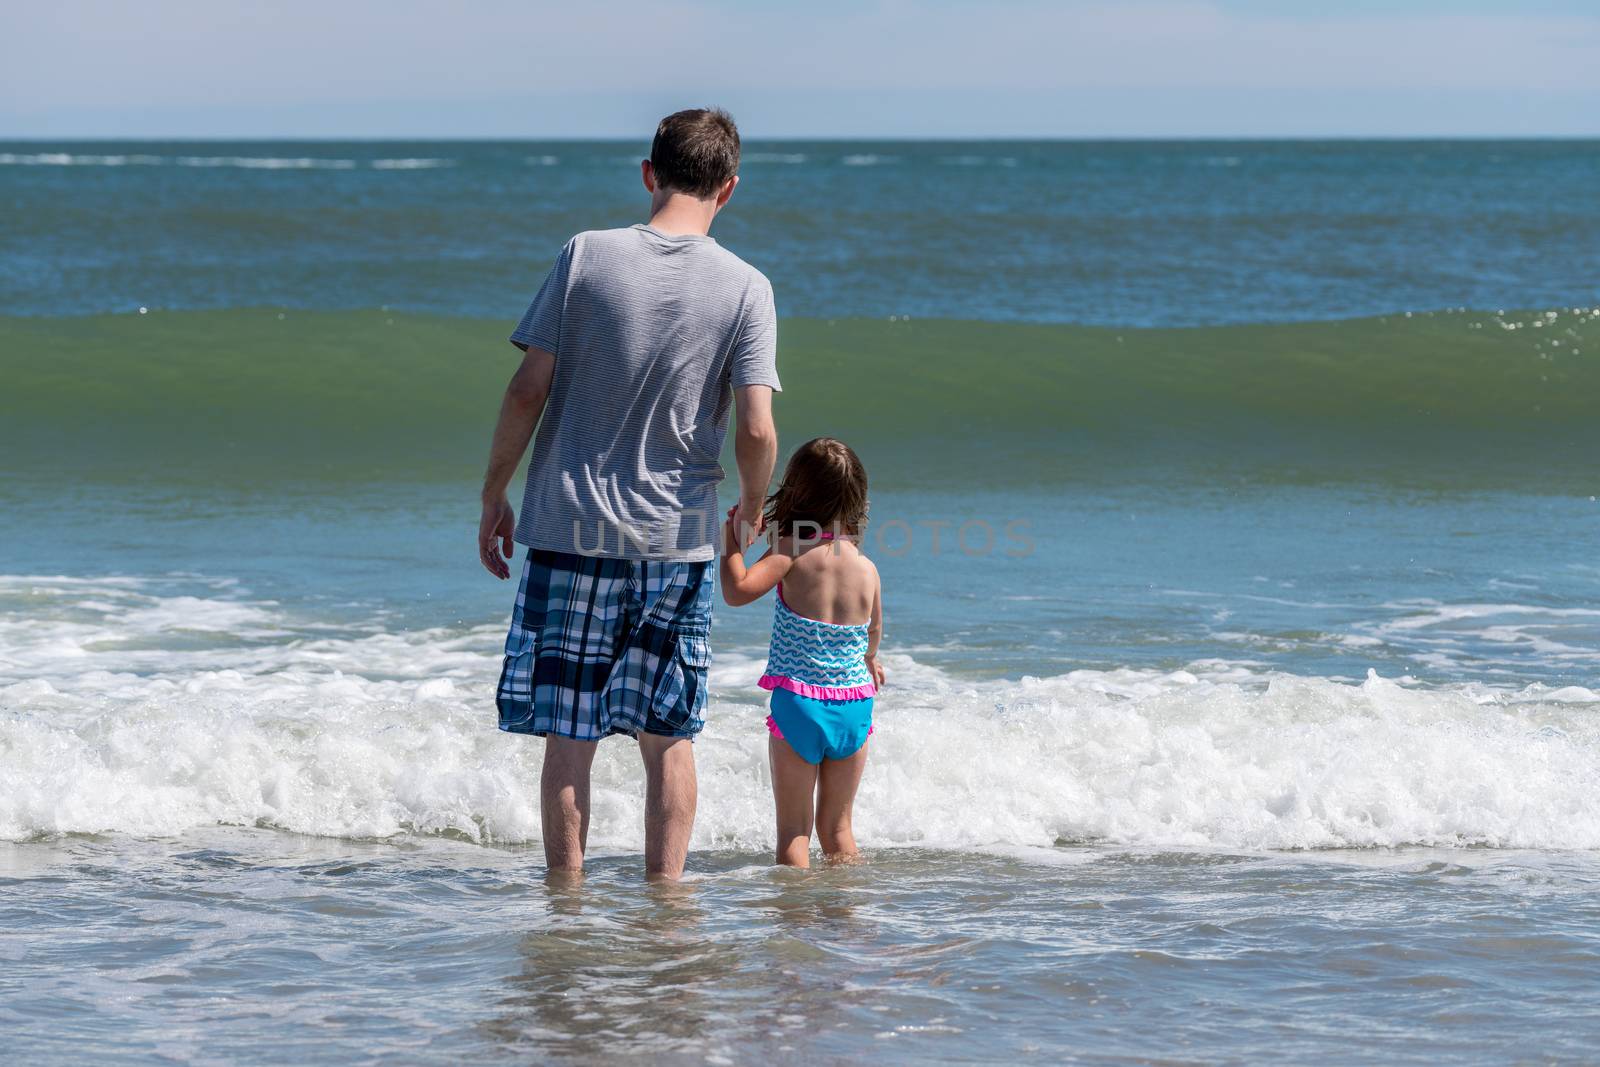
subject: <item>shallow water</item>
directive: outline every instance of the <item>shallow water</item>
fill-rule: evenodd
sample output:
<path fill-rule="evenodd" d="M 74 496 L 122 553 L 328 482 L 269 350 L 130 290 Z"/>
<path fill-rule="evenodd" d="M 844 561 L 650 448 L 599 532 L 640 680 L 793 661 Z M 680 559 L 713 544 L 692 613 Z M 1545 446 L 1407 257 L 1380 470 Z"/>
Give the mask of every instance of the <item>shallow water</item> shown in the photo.
<path fill-rule="evenodd" d="M 0 849 L 7 973 L 0 979 L 11 1052 L 23 1059 L 223 1063 L 524 1060 L 740 1063 L 765 1058 L 850 1062 L 881 1055 L 923 1063 L 1041 1057 L 1056 1062 L 1588 1062 L 1600 1034 L 1592 986 L 1600 958 L 1599 869 L 1591 853 L 1431 850 L 1302 854 L 1066 848 L 990 853 L 876 850 L 866 865 L 805 873 L 773 870 L 752 852 L 704 852 L 682 887 L 642 887 L 635 856 L 596 859 L 581 887 L 544 884 L 532 853 L 439 842 L 367 846 L 240 829 L 159 844 L 98 837 Z"/>
<path fill-rule="evenodd" d="M 497 734 L 490 703 L 509 588 L 475 574 L 464 505 L 435 493 L 304 507 L 259 500 L 211 515 L 184 497 L 85 490 L 87 506 L 116 513 L 115 533 L 22 503 L 0 584 L 0 823 L 6 879 L 1 1015 L 29 1061 L 458 1061 L 466 1056 L 735 1062 L 803 1055 L 838 1063 L 883 1050 L 919 1063 L 1029 1056 L 1084 1062 L 1584 1061 L 1600 1030 L 1592 1009 L 1600 820 L 1597 581 L 1581 547 L 1594 519 L 1589 501 L 1490 493 L 1420 497 L 1286 486 L 1241 493 L 1072 493 L 1053 503 L 995 492 L 948 499 L 887 492 L 877 507 L 922 532 L 954 508 L 1035 516 L 1035 552 L 1016 558 L 921 550 L 880 557 L 890 592 L 890 668 L 857 818 L 869 865 L 802 875 L 774 870 L 759 676 L 766 610 L 720 612 L 689 887 L 677 894 L 642 883 L 640 774 L 631 744 L 608 742 L 596 765 L 593 869 L 581 889 L 543 884 L 536 813 L 538 742 Z"/>

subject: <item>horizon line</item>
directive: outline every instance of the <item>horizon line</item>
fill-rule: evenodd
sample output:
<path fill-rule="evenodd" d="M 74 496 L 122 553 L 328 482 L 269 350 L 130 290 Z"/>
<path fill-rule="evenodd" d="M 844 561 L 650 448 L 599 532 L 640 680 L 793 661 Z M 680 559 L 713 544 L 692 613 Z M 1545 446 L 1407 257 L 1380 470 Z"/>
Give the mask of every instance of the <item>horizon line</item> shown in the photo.
<path fill-rule="evenodd" d="M 1573 142 L 1600 141 L 1600 131 L 1589 133 L 1510 134 L 1504 133 L 1443 134 L 1433 133 L 1252 134 L 1046 135 L 962 135 L 929 136 L 908 134 L 782 135 L 743 137 L 744 143 L 865 143 L 870 142 L 1036 144 L 1073 143 L 1186 143 L 1230 142 L 1237 143 L 1408 142 Z M 634 136 L 508 136 L 474 137 L 430 134 L 397 136 L 308 134 L 304 135 L 132 135 L 14 136 L 0 133 L 0 144 L 95 143 L 335 143 L 576 144 L 628 144 L 649 140 L 650 134 Z"/>

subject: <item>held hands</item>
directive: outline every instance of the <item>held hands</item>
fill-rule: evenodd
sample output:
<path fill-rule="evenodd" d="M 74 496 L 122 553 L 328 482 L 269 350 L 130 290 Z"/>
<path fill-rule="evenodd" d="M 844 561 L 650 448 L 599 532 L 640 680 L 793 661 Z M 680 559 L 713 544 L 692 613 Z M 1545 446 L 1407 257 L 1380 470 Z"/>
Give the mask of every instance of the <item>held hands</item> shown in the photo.
<path fill-rule="evenodd" d="M 515 550 L 513 540 L 515 525 L 514 511 L 504 497 L 484 499 L 478 534 L 478 544 L 481 564 L 494 576 L 503 580 L 511 576 L 507 561 L 513 558 Z"/>
<path fill-rule="evenodd" d="M 885 684 L 886 672 L 877 654 L 866 655 L 866 662 L 875 688 L 880 688 Z"/>
<path fill-rule="evenodd" d="M 742 502 L 729 509 L 723 531 L 723 550 L 725 555 L 740 554 L 750 545 L 754 543 L 765 528 L 765 519 L 759 503 L 749 504 Z"/>

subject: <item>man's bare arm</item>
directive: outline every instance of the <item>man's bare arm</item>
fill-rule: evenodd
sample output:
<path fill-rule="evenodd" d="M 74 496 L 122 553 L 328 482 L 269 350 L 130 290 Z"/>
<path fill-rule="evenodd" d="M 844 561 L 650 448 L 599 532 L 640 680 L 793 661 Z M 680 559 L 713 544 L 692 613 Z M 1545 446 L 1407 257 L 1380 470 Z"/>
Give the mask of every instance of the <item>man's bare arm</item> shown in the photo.
<path fill-rule="evenodd" d="M 763 527 L 762 511 L 777 460 L 778 440 L 772 413 L 773 390 L 767 386 L 752 385 L 736 388 L 735 393 L 736 416 L 735 451 L 740 483 L 740 492 L 736 520 L 744 546 L 752 543 Z"/>
<path fill-rule="evenodd" d="M 522 362 L 506 387 L 494 433 L 482 491 L 482 509 L 478 539 L 481 562 L 490 573 L 501 579 L 509 578 L 510 570 L 507 561 L 514 557 L 515 514 L 506 497 L 506 492 L 545 407 L 554 371 L 555 356 L 543 350 L 528 346 Z"/>

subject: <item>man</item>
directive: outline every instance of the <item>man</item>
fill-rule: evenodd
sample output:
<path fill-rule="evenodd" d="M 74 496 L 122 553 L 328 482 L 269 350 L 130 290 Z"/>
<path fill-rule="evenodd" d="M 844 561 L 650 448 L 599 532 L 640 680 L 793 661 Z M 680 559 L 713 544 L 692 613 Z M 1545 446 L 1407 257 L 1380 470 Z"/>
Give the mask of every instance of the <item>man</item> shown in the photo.
<path fill-rule="evenodd" d="M 545 737 L 540 804 L 547 864 L 552 872 L 581 872 L 588 827 L 590 769 L 599 740 L 613 733 L 637 738 L 646 773 L 645 851 L 648 876 L 675 880 L 683 871 L 697 802 L 692 740 L 703 726 L 716 543 L 721 525 L 716 493 L 730 405 L 737 413 L 738 516 L 747 544 L 755 538 L 778 447 L 770 408 L 777 380 L 775 311 L 768 279 L 709 238 L 709 228 L 738 185 L 739 137 L 732 118 L 720 110 L 686 110 L 662 119 L 641 175 L 652 202 L 648 224 L 578 234 L 566 246 L 510 340 L 526 353 L 504 396 L 485 477 L 479 543 L 481 563 L 498 578 L 509 578 L 514 539 L 528 547 L 497 694 L 500 729 Z M 505 497 L 507 486 L 537 424 L 520 522 Z"/>

